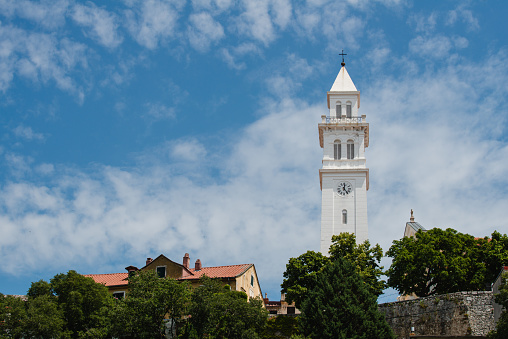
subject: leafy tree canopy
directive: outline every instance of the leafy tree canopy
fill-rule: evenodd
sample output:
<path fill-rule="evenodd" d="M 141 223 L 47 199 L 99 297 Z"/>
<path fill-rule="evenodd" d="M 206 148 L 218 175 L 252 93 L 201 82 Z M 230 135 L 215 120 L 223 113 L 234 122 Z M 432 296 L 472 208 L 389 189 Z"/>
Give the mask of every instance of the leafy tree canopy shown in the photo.
<path fill-rule="evenodd" d="M 294 301 L 297 308 L 300 308 L 303 301 L 306 297 L 309 289 L 314 286 L 318 275 L 326 265 L 330 264 L 330 259 L 319 252 L 308 251 L 296 258 L 290 258 L 283 275 L 284 277 L 283 283 L 281 284 L 282 292 L 286 293 L 286 300 L 290 303 Z"/>
<path fill-rule="evenodd" d="M 377 310 L 377 297 L 365 283 L 351 262 L 341 257 L 337 257 L 330 265 L 326 265 L 318 275 L 314 286 L 309 289 L 308 295 L 302 304 L 300 320 L 301 331 L 307 336 L 320 339 L 333 338 L 353 339 L 358 338 L 394 338 L 393 334 L 383 315 Z"/>
<path fill-rule="evenodd" d="M 370 246 L 370 242 L 367 240 L 360 244 L 356 244 L 356 235 L 349 233 L 340 233 L 342 234 L 332 236 L 332 243 L 329 250 L 331 260 L 334 261 L 340 257 L 345 259 L 352 263 L 356 271 L 361 277 L 373 294 L 377 296 L 381 295 L 386 286 L 386 282 L 380 279 L 383 274 L 383 267 L 379 265 L 383 255 L 383 251 L 379 243 L 372 247 Z"/>
<path fill-rule="evenodd" d="M 83 336 L 90 330 L 96 327 L 102 322 L 101 318 L 105 308 L 107 308 L 111 305 L 113 298 L 106 287 L 95 282 L 92 278 L 86 277 L 72 270 L 65 274 L 58 274 L 53 277 L 50 282 L 52 294 L 56 296 L 59 305 L 63 311 L 64 317 L 68 328 L 72 333 L 73 337 Z M 45 290 L 44 284 L 39 282 L 32 285 L 29 291 L 30 294 L 37 294 Z"/>
<path fill-rule="evenodd" d="M 415 238 L 404 238 L 400 240 L 395 240 L 386 254 L 393 259 L 387 274 L 389 278 L 388 285 L 396 289 L 402 294 L 409 294 L 413 293 L 421 297 L 467 290 L 483 290 L 493 282 L 499 271 L 501 266 L 508 264 L 508 236 L 494 232 L 491 238 L 476 239 L 471 235 L 461 233 L 449 228 L 445 230 L 435 228 L 425 232 L 418 231 Z"/>
<path fill-rule="evenodd" d="M 235 291 L 231 291 L 229 286 L 221 286 L 220 282 L 209 278 L 205 276 L 201 280 L 201 285 L 194 290 L 192 294 L 192 301 L 190 311 L 190 320 L 186 332 L 188 333 L 187 337 L 191 338 L 191 333 L 194 333 L 194 338 L 258 338 L 265 326 L 267 315 L 267 311 L 263 308 L 261 300 L 251 298 L 248 302 L 246 293 Z"/>
<path fill-rule="evenodd" d="M 377 244 L 372 248 L 368 240 L 360 244 L 356 244 L 356 235 L 348 233 L 344 233 L 332 237 L 332 244 L 329 251 L 330 257 L 325 256 L 319 252 L 309 251 L 296 258 L 291 258 L 286 266 L 283 283 L 281 284 L 282 292 L 286 293 L 286 299 L 289 303 L 294 301 L 297 308 L 300 308 L 310 288 L 315 285 L 317 277 L 324 267 L 341 258 L 351 262 L 357 272 L 373 294 L 380 295 L 385 287 L 386 283 L 379 279 L 383 273 L 383 267 L 379 265 L 383 252 L 381 247 Z"/>
<path fill-rule="evenodd" d="M 188 284 L 179 282 L 174 279 L 168 278 L 159 278 L 158 274 L 154 271 L 141 271 L 129 278 L 129 292 L 126 298 L 116 302 L 112 315 L 113 319 L 113 323 L 112 334 L 119 337 L 129 336 L 139 338 L 159 338 L 164 337 L 166 331 L 173 333 L 187 311 L 190 299 L 190 288 Z"/>

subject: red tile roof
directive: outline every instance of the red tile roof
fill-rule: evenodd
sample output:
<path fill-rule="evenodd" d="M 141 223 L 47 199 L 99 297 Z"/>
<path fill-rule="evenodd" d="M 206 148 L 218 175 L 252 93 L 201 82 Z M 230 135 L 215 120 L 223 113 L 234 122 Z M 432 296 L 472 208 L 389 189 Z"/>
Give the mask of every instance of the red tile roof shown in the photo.
<path fill-rule="evenodd" d="M 200 279 L 204 275 L 205 275 L 211 278 L 234 278 L 242 274 L 254 264 L 241 264 L 239 265 L 220 266 L 214 267 L 202 267 L 202 269 L 197 272 L 194 268 L 190 269 L 192 275 L 180 278 L 179 280 L 189 280 Z"/>
<path fill-rule="evenodd" d="M 201 270 L 197 271 L 193 268 L 189 270 L 192 275 L 185 276 L 178 279 L 179 280 L 195 280 L 200 279 L 204 274 L 211 278 L 234 278 L 242 274 L 254 264 L 242 264 L 240 265 L 235 265 L 212 267 L 203 267 Z M 95 282 L 100 283 L 108 287 L 113 286 L 119 286 L 128 285 L 128 273 L 112 273 L 110 274 L 89 274 L 83 276 L 93 278 Z"/>
<path fill-rule="evenodd" d="M 109 274 L 93 274 L 83 275 L 86 277 L 91 277 L 97 283 L 99 283 L 109 287 L 110 286 L 117 286 L 128 285 L 128 273 L 113 273 Z"/>

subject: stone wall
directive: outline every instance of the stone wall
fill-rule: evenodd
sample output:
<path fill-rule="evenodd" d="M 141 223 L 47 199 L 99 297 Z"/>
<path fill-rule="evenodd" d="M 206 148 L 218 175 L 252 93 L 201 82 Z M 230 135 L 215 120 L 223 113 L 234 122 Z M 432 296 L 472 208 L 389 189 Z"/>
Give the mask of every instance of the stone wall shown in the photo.
<path fill-rule="evenodd" d="M 379 309 L 385 316 L 397 338 L 409 338 L 411 333 L 411 327 L 414 327 L 414 335 L 421 336 L 484 336 L 495 328 L 494 313 L 494 299 L 492 291 L 471 291 L 467 292 L 459 292 L 411 300 L 380 304 Z"/>

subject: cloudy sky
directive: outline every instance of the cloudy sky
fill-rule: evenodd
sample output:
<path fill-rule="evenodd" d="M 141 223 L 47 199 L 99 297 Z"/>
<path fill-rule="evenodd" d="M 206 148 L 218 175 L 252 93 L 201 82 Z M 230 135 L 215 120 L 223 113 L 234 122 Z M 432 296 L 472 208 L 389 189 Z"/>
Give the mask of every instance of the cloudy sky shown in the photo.
<path fill-rule="evenodd" d="M 313 0 L 126 0 L 113 2 L 60 0 L 0 0 L 0 293 L 24 295 L 32 282 L 72 269 L 84 274 L 122 272 L 127 265 L 143 266 L 145 259 L 162 253 L 180 263 L 186 251 L 193 262 L 199 257 L 205 266 L 255 263 L 263 291 L 276 300 L 287 260 L 309 250 L 319 250 L 321 196 L 318 173 L 321 163 L 317 124 L 326 112 L 326 96 L 340 68 L 340 51 L 345 50 L 347 70 L 361 93 L 361 112 L 370 124 L 370 147 L 365 151 L 370 172 L 368 199 L 370 240 L 387 250 L 394 239 L 399 239 L 413 208 L 416 220 L 426 228 L 447 227 L 482 237 L 496 230 L 508 234 L 508 10 L 507 1 Z"/>

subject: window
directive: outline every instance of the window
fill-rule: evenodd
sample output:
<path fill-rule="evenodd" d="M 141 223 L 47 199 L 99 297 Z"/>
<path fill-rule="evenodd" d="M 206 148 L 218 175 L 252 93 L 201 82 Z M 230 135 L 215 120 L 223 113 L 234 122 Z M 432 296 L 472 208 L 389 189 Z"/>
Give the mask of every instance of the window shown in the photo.
<path fill-rule="evenodd" d="M 348 140 L 347 145 L 347 159 L 354 159 L 354 142 L 352 140 Z"/>
<path fill-rule="evenodd" d="M 347 224 L 347 210 L 343 209 L 345 210 L 342 210 L 342 222 L 343 224 Z"/>
<path fill-rule="evenodd" d="M 341 105 L 340 103 L 336 105 L 336 117 L 339 118 L 341 117 Z"/>
<path fill-rule="evenodd" d="M 159 277 L 159 278 L 163 278 L 166 277 L 166 267 L 164 266 L 160 266 L 156 268 L 157 273 Z"/>
<path fill-rule="evenodd" d="M 336 140 L 334 143 L 334 159 L 336 160 L 340 160 L 341 158 L 341 144 L 340 140 Z"/>
<path fill-rule="evenodd" d="M 346 116 L 347 118 L 351 118 L 352 114 L 352 109 L 351 104 L 348 103 L 346 107 Z"/>
<path fill-rule="evenodd" d="M 123 299 L 125 296 L 125 292 L 123 291 L 118 291 L 120 292 L 115 292 L 113 293 L 113 297 L 117 299 Z"/>
<path fill-rule="evenodd" d="M 254 286 L 254 277 L 255 276 L 251 275 L 251 286 Z"/>

